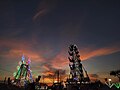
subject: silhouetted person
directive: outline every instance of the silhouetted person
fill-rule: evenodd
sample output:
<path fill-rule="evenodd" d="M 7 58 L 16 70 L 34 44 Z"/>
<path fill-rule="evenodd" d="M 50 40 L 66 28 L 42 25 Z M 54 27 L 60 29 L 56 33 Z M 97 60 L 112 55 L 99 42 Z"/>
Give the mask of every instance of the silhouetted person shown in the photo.
<path fill-rule="evenodd" d="M 8 77 L 8 85 L 12 84 L 11 83 L 10 77 Z"/>
<path fill-rule="evenodd" d="M 25 89 L 28 90 L 36 90 L 35 87 L 35 83 L 33 82 L 34 83 L 29 83 L 27 88 Z"/>
<path fill-rule="evenodd" d="M 36 78 L 36 82 L 34 83 L 35 87 L 35 89 L 40 88 L 41 88 L 39 81 L 40 81 L 41 77 L 42 76 L 38 76 L 38 78 Z"/>
<path fill-rule="evenodd" d="M 45 90 L 47 90 L 47 84 L 45 84 L 44 87 Z"/>
<path fill-rule="evenodd" d="M 6 78 L 5 76 L 4 82 L 6 85 Z"/>

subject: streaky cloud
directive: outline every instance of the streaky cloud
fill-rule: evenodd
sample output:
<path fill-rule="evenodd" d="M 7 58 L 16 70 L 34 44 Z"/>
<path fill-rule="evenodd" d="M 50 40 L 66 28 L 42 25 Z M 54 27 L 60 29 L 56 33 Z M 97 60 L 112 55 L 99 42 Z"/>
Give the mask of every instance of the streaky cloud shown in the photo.
<path fill-rule="evenodd" d="M 56 5 L 58 0 L 42 0 L 39 5 L 37 9 L 38 9 L 37 12 L 33 17 L 33 21 L 37 21 L 35 20 L 39 19 L 43 16 L 50 12 Z"/>
<path fill-rule="evenodd" d="M 94 57 L 102 56 L 112 54 L 120 51 L 120 47 L 118 46 L 106 46 L 108 47 L 96 48 L 98 49 L 91 48 L 87 48 L 86 50 L 86 47 L 84 51 L 84 48 L 81 52 L 81 59 L 83 60 L 87 60 Z"/>

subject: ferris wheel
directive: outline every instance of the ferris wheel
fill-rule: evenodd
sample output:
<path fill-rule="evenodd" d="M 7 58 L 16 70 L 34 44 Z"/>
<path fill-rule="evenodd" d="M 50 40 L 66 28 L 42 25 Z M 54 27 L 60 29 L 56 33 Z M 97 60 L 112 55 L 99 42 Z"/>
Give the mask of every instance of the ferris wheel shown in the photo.
<path fill-rule="evenodd" d="M 81 61 L 78 48 L 76 45 L 70 45 L 69 48 L 68 52 L 69 54 L 69 58 L 68 56 L 69 62 L 70 71 L 70 75 L 72 75 L 72 77 L 73 81 L 77 81 L 82 83 L 83 82 L 89 82 L 90 80 L 86 70 L 85 69 L 82 64 Z"/>

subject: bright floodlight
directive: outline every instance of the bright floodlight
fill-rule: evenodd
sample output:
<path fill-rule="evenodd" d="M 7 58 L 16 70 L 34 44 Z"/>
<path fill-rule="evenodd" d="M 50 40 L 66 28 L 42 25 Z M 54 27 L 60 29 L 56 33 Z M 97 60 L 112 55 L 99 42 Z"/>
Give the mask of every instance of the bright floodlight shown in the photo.
<path fill-rule="evenodd" d="M 110 79 L 108 79 L 108 81 L 113 81 Z"/>

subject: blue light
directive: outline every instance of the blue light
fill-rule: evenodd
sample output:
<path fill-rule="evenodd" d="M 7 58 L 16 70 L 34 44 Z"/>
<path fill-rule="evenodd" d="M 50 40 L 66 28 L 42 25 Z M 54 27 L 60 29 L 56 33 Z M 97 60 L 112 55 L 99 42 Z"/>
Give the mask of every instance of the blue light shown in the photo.
<path fill-rule="evenodd" d="M 25 59 L 24 55 L 23 53 L 22 60 L 23 62 Z"/>

